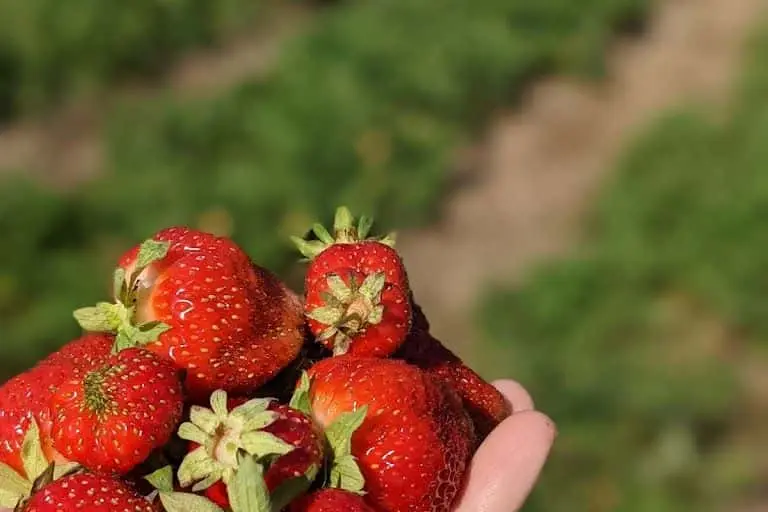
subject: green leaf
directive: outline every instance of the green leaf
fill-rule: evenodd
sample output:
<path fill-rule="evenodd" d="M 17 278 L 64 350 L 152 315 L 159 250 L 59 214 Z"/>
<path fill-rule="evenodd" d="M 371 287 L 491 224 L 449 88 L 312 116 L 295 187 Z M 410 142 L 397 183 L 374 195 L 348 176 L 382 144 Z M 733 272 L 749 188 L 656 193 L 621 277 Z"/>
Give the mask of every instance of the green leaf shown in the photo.
<path fill-rule="evenodd" d="M 227 401 L 227 394 L 225 390 L 218 389 L 211 394 L 210 399 L 211 409 L 216 416 L 221 421 L 227 418 L 228 414 Z"/>
<path fill-rule="evenodd" d="M 190 409 L 190 421 L 204 432 L 210 435 L 215 433 L 221 422 L 219 417 L 211 410 L 201 406 L 193 405 Z"/>
<path fill-rule="evenodd" d="M 179 426 L 177 434 L 182 439 L 194 442 L 200 445 L 204 445 L 211 437 L 203 431 L 200 427 L 190 422 L 184 422 Z"/>
<path fill-rule="evenodd" d="M 37 492 L 49 484 L 54 480 L 55 463 L 51 462 L 44 471 L 37 476 L 32 484 L 31 495 Z"/>
<path fill-rule="evenodd" d="M 104 302 L 100 302 L 96 306 L 80 308 L 73 312 L 74 318 L 83 329 L 90 332 L 114 332 L 119 326 L 116 308 L 117 305 Z"/>
<path fill-rule="evenodd" d="M 378 324 L 382 321 L 383 317 L 384 310 L 384 306 L 378 305 L 373 308 L 367 319 L 367 323 L 374 325 Z"/>
<path fill-rule="evenodd" d="M 340 322 L 343 316 L 343 311 L 338 308 L 330 306 L 322 306 L 314 309 L 305 314 L 307 317 L 316 321 L 324 325 L 332 326 Z"/>
<path fill-rule="evenodd" d="M 19 500 L 29 495 L 32 486 L 31 482 L 26 479 L 14 470 L 5 464 L 0 463 L 0 507 L 11 508 L 15 507 Z"/>
<path fill-rule="evenodd" d="M 335 240 L 334 238 L 321 223 L 314 223 L 312 229 L 312 230 L 319 239 L 319 240 L 328 245 L 334 244 Z"/>
<path fill-rule="evenodd" d="M 153 321 L 139 325 L 137 329 L 131 331 L 131 336 L 135 345 L 144 345 L 156 341 L 161 334 L 171 329 L 171 327 L 163 322 Z"/>
<path fill-rule="evenodd" d="M 128 348 L 131 348 L 135 346 L 130 336 L 121 330 L 116 336 L 113 348 L 113 353 L 116 353 Z"/>
<path fill-rule="evenodd" d="M 279 414 L 273 411 L 264 411 L 249 418 L 243 425 L 243 431 L 252 431 L 261 429 L 275 422 L 280 416 Z"/>
<path fill-rule="evenodd" d="M 289 405 L 292 408 L 300 411 L 309 416 L 311 416 L 311 405 L 309 393 L 311 382 L 307 372 L 306 371 L 302 371 L 298 384 L 290 400 Z"/>
<path fill-rule="evenodd" d="M 322 342 L 327 340 L 337 335 L 337 334 L 341 337 L 347 337 L 337 327 L 331 326 L 321 332 L 320 335 L 316 337 L 317 342 Z"/>
<path fill-rule="evenodd" d="M 225 512 L 221 508 L 206 498 L 195 494 L 178 492 L 160 492 L 159 496 L 162 504 L 166 512 Z"/>
<path fill-rule="evenodd" d="M 348 352 L 351 344 L 351 340 L 348 336 L 339 331 L 333 343 L 333 352 L 334 356 L 344 355 Z"/>
<path fill-rule="evenodd" d="M 230 480 L 227 488 L 229 501 L 233 512 L 271 512 L 272 508 L 268 491 L 264 479 L 262 466 L 252 456 L 245 456 L 240 459 L 238 470 Z"/>
<path fill-rule="evenodd" d="M 229 416 L 232 419 L 240 420 L 247 425 L 251 420 L 258 419 L 257 424 L 264 419 L 263 414 L 266 412 L 269 405 L 275 399 L 271 398 L 254 398 L 236 407 L 230 411 Z M 244 429 L 249 429 L 249 427 L 244 427 Z"/>
<path fill-rule="evenodd" d="M 338 299 L 340 302 L 345 303 L 352 299 L 353 290 L 343 281 L 341 277 L 336 274 L 330 274 L 327 279 L 327 283 L 330 291 L 334 298 Z"/>
<path fill-rule="evenodd" d="M 124 300 L 127 287 L 126 276 L 126 271 L 121 266 L 115 269 L 113 276 L 113 295 L 114 299 L 122 302 Z"/>
<path fill-rule="evenodd" d="M 365 297 L 369 299 L 372 303 L 376 304 L 380 302 L 380 297 L 385 284 L 385 272 L 377 272 L 366 277 L 358 291 Z"/>
<path fill-rule="evenodd" d="M 0 507 L 6 509 L 15 510 L 20 500 L 25 496 L 19 496 L 12 492 L 3 488 L 0 488 Z"/>
<path fill-rule="evenodd" d="M 291 236 L 290 238 L 301 254 L 308 260 L 312 260 L 328 246 L 320 241 L 308 241 L 296 236 Z"/>
<path fill-rule="evenodd" d="M 158 241 L 151 239 L 143 241 L 139 249 L 136 264 L 136 269 L 134 273 L 139 272 L 150 264 L 165 257 L 170 247 L 170 243 L 166 241 Z"/>
<path fill-rule="evenodd" d="M 330 480 L 331 486 L 349 491 L 354 493 L 361 494 L 363 490 L 365 482 L 364 478 L 357 463 L 355 458 L 351 455 L 347 455 L 334 459 L 330 473 Z"/>
<path fill-rule="evenodd" d="M 177 474 L 181 487 L 187 487 L 193 482 L 209 477 L 211 475 L 221 475 L 222 467 L 208 454 L 205 446 L 200 446 L 186 455 L 178 469 Z"/>
<path fill-rule="evenodd" d="M 351 454 L 351 438 L 353 434 L 362 424 L 367 413 L 367 406 L 363 406 L 357 410 L 341 414 L 325 431 L 326 437 L 331 448 L 333 450 L 334 458 L 338 458 Z"/>
<path fill-rule="evenodd" d="M 167 465 L 145 476 L 144 479 L 150 483 L 154 488 L 161 491 L 172 492 L 173 490 L 173 468 L 171 465 Z"/>
<path fill-rule="evenodd" d="M 292 501 L 304 494 L 309 490 L 317 475 L 319 469 L 317 465 L 311 465 L 305 473 L 306 474 L 284 480 L 271 494 L 272 509 L 277 511 L 285 509 Z"/>
<path fill-rule="evenodd" d="M 363 215 L 358 218 L 358 236 L 360 240 L 366 240 L 369 234 L 374 222 L 374 218 Z"/>
<path fill-rule="evenodd" d="M 244 432 L 241 436 L 241 443 L 246 452 L 260 459 L 267 456 L 274 455 L 283 455 L 293 451 L 295 447 L 291 444 L 284 441 L 271 433 L 257 430 L 257 431 Z"/>
<path fill-rule="evenodd" d="M 73 462 L 65 462 L 63 463 L 56 463 L 54 468 L 53 481 L 63 477 L 82 469 L 79 463 Z"/>
<path fill-rule="evenodd" d="M 45 472 L 49 465 L 49 463 L 43 452 L 40 437 L 39 430 L 36 421 L 32 419 L 23 440 L 21 450 L 21 456 L 25 471 L 29 480 L 33 480 Z"/>
<path fill-rule="evenodd" d="M 207 489 L 222 479 L 218 474 L 211 474 L 196 483 L 192 486 L 192 492 L 198 492 L 203 491 Z"/>
<path fill-rule="evenodd" d="M 378 242 L 388 246 L 390 247 L 394 247 L 396 243 L 397 234 L 396 232 L 392 232 L 379 239 Z"/>
<path fill-rule="evenodd" d="M 334 230 L 337 232 L 347 230 L 353 226 L 354 218 L 351 212 L 348 207 L 344 206 L 339 206 L 335 212 L 334 225 Z"/>

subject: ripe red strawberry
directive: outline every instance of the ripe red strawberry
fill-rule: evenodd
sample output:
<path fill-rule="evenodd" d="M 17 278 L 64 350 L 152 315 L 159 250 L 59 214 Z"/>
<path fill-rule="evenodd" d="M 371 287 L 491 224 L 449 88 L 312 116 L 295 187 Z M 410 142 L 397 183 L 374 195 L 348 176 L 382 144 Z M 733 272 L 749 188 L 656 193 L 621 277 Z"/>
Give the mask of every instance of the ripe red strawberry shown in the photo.
<path fill-rule="evenodd" d="M 190 452 L 180 466 L 178 472 L 179 482 L 184 488 L 197 481 L 192 491 L 205 490 L 205 495 L 212 501 L 225 508 L 229 507 L 227 485 L 239 470 L 239 457 L 246 454 L 257 457 L 265 466 L 264 480 L 268 491 L 274 491 L 282 484 L 294 478 L 306 478 L 306 489 L 314 478 L 323 461 L 323 447 L 321 434 L 308 416 L 297 410 L 268 399 L 252 399 L 234 398 L 227 400 L 225 391 L 215 391 L 211 397 L 211 409 L 193 406 L 190 422 L 182 424 L 179 429 L 179 436 L 190 441 Z"/>
<path fill-rule="evenodd" d="M 106 360 L 104 364 L 70 380 L 59 386 L 51 400 L 53 446 L 66 457 L 92 470 L 107 473 L 125 473 L 144 460 L 152 451 L 168 442 L 181 418 L 183 407 L 183 395 L 177 369 L 170 363 L 143 349 L 133 348 L 124 350 Z"/>
<path fill-rule="evenodd" d="M 290 512 L 337 512 L 341 511 L 350 512 L 376 512 L 365 501 L 362 497 L 354 493 L 338 489 L 331 489 L 329 488 L 316 491 L 292 503 L 287 510 Z"/>
<path fill-rule="evenodd" d="M 414 328 L 400 349 L 394 356 L 416 366 L 453 389 L 462 400 L 464 407 L 472 418 L 479 441 L 483 440 L 499 423 L 511 414 L 512 406 L 499 391 L 466 365 L 453 353 L 427 331 L 419 328 Z M 426 321 L 416 320 L 419 324 L 428 326 Z M 418 311 L 415 318 L 424 316 Z"/>
<path fill-rule="evenodd" d="M 366 275 L 351 269 L 340 269 L 325 276 L 324 280 L 318 280 L 307 291 L 305 309 L 310 329 L 320 342 L 337 355 L 348 353 L 361 356 L 386 357 L 393 353 L 404 341 L 410 328 L 411 308 L 408 296 L 399 286 L 385 282 L 383 271 Z"/>
<path fill-rule="evenodd" d="M 110 355 L 114 340 L 114 336 L 102 333 L 87 333 L 79 338 L 66 344 L 51 354 L 38 365 L 53 365 L 72 371 L 68 377 L 79 375 L 103 363 Z M 55 389 L 59 384 L 50 381 L 50 373 L 45 381 L 50 389 Z"/>
<path fill-rule="evenodd" d="M 26 477 L 21 456 L 21 446 L 25 433 L 29 428 L 31 420 L 34 419 L 38 425 L 43 451 L 48 461 L 64 462 L 64 458 L 54 449 L 51 437 L 52 418 L 49 406 L 50 399 L 54 392 L 63 382 L 88 370 L 107 358 L 114 340 L 112 336 L 92 334 L 84 336 L 67 344 L 31 369 L 11 379 L 0 387 L 0 462 L 6 464 L 23 476 Z"/>
<path fill-rule="evenodd" d="M 122 481 L 109 476 L 82 473 L 68 476 L 50 483 L 33 495 L 22 510 L 26 512 L 57 512 L 81 510 L 91 512 L 156 512 L 157 508 Z"/>
<path fill-rule="evenodd" d="M 333 237 L 321 224 L 315 224 L 312 229 L 319 240 L 308 241 L 297 237 L 291 237 L 299 250 L 310 262 L 305 279 L 305 290 L 311 290 L 317 281 L 324 281 L 329 273 L 337 272 L 343 269 L 352 269 L 367 276 L 379 272 L 384 272 L 385 282 L 398 286 L 406 293 L 409 288 L 407 274 L 399 254 L 394 248 L 394 234 L 379 238 L 369 238 L 368 236 L 373 220 L 364 216 L 360 217 L 356 226 L 348 207 L 339 207 L 336 212 Z"/>
<path fill-rule="evenodd" d="M 245 394 L 253 391 L 272 378 L 296 357 L 303 342 L 303 313 L 300 300 L 271 273 L 251 263 L 247 255 L 230 240 L 186 228 L 178 227 L 164 230 L 123 256 L 115 276 L 115 304 L 102 303 L 93 308 L 79 309 L 75 316 L 87 330 L 116 332 L 118 348 L 140 344 L 187 370 L 185 386 L 193 400 L 205 400 L 215 388 Z"/>
<path fill-rule="evenodd" d="M 447 387 L 416 367 L 397 360 L 340 356 L 319 361 L 309 372 L 310 381 L 309 402 L 314 419 L 326 429 L 326 435 L 334 451 L 334 465 L 344 465 L 337 478 L 331 469 L 331 484 L 353 491 L 356 478 L 352 479 L 352 489 L 345 481 L 353 468 L 354 456 L 364 479 L 365 500 L 375 509 L 385 511 L 416 511 L 449 510 L 462 486 L 465 472 L 475 442 L 472 425 L 457 396 Z M 352 430 L 351 445 L 344 446 L 344 434 Z"/>

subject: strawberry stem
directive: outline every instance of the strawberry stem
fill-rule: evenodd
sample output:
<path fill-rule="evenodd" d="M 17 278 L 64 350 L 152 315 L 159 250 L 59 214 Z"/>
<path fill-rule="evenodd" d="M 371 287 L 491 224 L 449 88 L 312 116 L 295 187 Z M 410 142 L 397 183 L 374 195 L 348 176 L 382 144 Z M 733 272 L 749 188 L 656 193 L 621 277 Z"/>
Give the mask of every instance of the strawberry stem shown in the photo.
<path fill-rule="evenodd" d="M 186 455 L 178 470 L 178 477 L 182 488 L 194 484 L 192 490 L 196 492 L 209 487 L 221 479 L 226 485 L 238 473 L 243 454 L 263 460 L 275 455 L 282 455 L 295 449 L 292 445 L 262 430 L 279 418 L 277 413 L 267 410 L 271 399 L 253 399 L 228 411 L 227 406 L 227 394 L 222 390 L 217 390 L 210 396 L 211 409 L 193 405 L 190 414 L 190 421 L 181 424 L 178 431 L 179 438 L 196 443 L 200 446 Z"/>
<path fill-rule="evenodd" d="M 377 272 L 366 277 L 362 283 L 358 284 L 352 277 L 347 285 L 338 275 L 333 273 L 328 275 L 327 280 L 329 292 L 320 295 L 326 304 L 311 311 L 306 316 L 328 327 L 319 336 L 320 341 L 334 338 L 334 355 L 341 355 L 348 351 L 351 340 L 369 326 L 381 323 L 384 308 L 381 304 L 381 295 L 385 282 L 385 273 Z"/>
<path fill-rule="evenodd" d="M 154 278 L 148 276 L 150 265 L 166 257 L 170 246 L 169 242 L 150 239 L 142 243 L 139 249 L 133 270 L 128 274 L 125 269 L 118 267 L 113 274 L 113 292 L 115 303 L 101 302 L 94 307 L 79 308 L 72 314 L 84 330 L 92 332 L 107 332 L 117 334 L 112 352 L 118 352 L 123 349 L 156 341 L 161 334 L 170 329 L 169 325 L 154 321 L 142 322 L 137 311 L 137 305 L 147 289 L 151 288 Z"/>
<path fill-rule="evenodd" d="M 324 226 L 318 223 L 313 224 L 312 231 L 318 240 L 307 240 L 292 235 L 291 239 L 301 253 L 307 260 L 311 260 L 331 245 L 343 243 L 356 243 L 362 241 L 375 241 L 393 247 L 395 240 L 395 234 L 391 233 L 381 237 L 369 236 L 372 227 L 374 223 L 373 218 L 366 216 L 360 216 L 355 224 L 355 219 L 350 210 L 345 206 L 340 206 L 335 213 L 332 236 Z"/>

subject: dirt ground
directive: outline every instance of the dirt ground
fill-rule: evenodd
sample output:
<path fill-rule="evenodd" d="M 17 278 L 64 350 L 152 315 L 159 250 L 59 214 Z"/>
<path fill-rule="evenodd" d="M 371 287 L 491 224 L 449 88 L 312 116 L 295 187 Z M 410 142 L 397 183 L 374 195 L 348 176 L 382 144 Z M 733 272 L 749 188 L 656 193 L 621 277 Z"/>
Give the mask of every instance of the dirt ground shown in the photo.
<path fill-rule="evenodd" d="M 635 38 L 617 42 L 609 54 L 608 78 L 600 83 L 581 83 L 557 77 L 542 81 L 530 90 L 520 109 L 499 113 L 481 144 L 467 152 L 476 156 L 467 185 L 446 200 L 440 224 L 402 234 L 398 242 L 410 272 L 414 293 L 429 316 L 436 334 L 471 360 L 474 334 L 471 315 L 478 296 L 489 284 L 517 282 L 536 263 L 566 251 L 577 239 L 585 210 L 625 144 L 664 110 L 685 101 L 712 107 L 723 106 L 740 71 L 741 50 L 756 18 L 766 4 L 765 0 L 668 0 L 660 2 L 645 33 Z"/>

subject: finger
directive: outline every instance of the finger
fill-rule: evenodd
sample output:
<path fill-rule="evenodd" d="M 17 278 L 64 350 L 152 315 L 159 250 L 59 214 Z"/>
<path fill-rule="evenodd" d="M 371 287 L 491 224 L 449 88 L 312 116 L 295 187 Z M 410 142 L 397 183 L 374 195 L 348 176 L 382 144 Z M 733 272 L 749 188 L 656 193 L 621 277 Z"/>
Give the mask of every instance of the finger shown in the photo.
<path fill-rule="evenodd" d="M 507 379 L 500 379 L 502 380 L 497 380 L 492 383 L 507 399 L 512 404 L 514 414 L 515 413 L 534 409 L 534 403 L 530 395 L 521 384 L 515 381 Z"/>
<path fill-rule="evenodd" d="M 536 411 L 526 411 L 514 415 L 502 422 L 486 439 L 476 453 L 471 464 L 464 493 L 455 512 L 513 512 L 521 507 L 536 481 L 548 455 L 556 434 L 554 423 L 545 415 Z"/>

